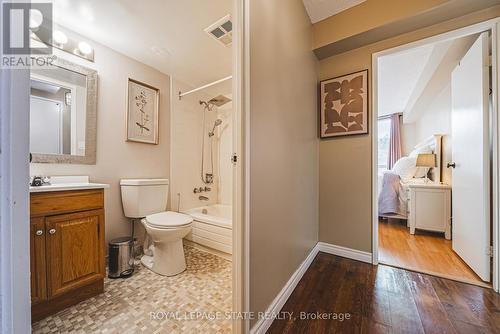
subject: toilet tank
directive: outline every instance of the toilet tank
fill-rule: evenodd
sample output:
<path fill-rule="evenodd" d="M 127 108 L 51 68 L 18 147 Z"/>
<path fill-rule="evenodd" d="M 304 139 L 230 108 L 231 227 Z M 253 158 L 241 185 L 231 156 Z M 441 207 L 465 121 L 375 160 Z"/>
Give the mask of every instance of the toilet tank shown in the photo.
<path fill-rule="evenodd" d="M 142 218 L 151 214 L 161 212 L 166 210 L 168 195 L 169 183 L 168 179 L 122 179 L 120 182 L 122 203 L 125 216 L 131 218 Z"/>

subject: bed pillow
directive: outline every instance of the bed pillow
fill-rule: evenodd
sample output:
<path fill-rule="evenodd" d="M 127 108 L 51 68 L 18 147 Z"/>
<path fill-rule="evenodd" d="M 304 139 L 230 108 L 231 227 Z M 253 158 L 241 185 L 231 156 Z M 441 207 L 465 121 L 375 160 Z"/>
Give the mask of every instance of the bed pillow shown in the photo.
<path fill-rule="evenodd" d="M 429 154 L 434 152 L 430 146 L 422 146 L 424 147 L 415 148 L 409 155 L 409 157 L 412 157 L 417 158 L 418 154 Z M 426 167 L 416 167 L 417 169 L 414 176 L 416 178 L 422 178 L 426 176 L 429 171 L 430 168 Z"/>
<path fill-rule="evenodd" d="M 395 163 L 391 171 L 396 174 L 400 176 L 400 177 L 403 181 L 407 181 L 413 178 L 414 177 L 417 170 L 416 163 L 416 157 L 402 157 Z"/>

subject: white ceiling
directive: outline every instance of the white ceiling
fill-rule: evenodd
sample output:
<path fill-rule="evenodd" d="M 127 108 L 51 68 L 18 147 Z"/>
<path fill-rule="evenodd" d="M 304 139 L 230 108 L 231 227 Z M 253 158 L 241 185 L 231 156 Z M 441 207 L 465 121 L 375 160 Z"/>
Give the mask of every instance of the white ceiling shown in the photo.
<path fill-rule="evenodd" d="M 203 30 L 219 19 L 232 12 L 232 0 L 147 0 L 54 0 L 54 18 L 56 23 L 139 61 L 151 66 L 188 84 L 198 86 L 223 78 L 231 74 L 231 48 L 221 44 L 206 34 Z"/>
<path fill-rule="evenodd" d="M 379 59 L 378 68 L 378 110 L 379 116 L 403 112 L 420 78 L 434 47 L 433 45 L 430 45 L 413 49 L 408 51 L 386 56 Z"/>
<path fill-rule="evenodd" d="M 355 6 L 367 0 L 303 0 L 304 4 L 312 23 L 316 23 L 338 13 Z"/>

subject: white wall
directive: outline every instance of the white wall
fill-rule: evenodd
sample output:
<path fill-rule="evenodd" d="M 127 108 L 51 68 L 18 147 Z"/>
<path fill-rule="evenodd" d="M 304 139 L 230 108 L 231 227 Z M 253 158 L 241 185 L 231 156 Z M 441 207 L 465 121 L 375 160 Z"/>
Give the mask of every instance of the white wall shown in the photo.
<path fill-rule="evenodd" d="M 96 165 L 42 164 L 31 164 L 30 175 L 89 175 L 92 181 L 111 184 L 109 189 L 105 190 L 106 230 L 106 239 L 109 240 L 118 236 L 129 235 L 131 226 L 128 220 L 124 217 L 121 200 L 119 182 L 121 178 L 169 178 L 170 150 L 170 118 L 169 107 L 170 81 L 169 76 L 97 43 L 91 43 L 95 48 L 95 64 L 56 50 L 58 56 L 62 57 L 98 71 L 97 132 L 97 160 Z M 159 136 L 159 145 L 125 142 L 127 81 L 129 77 L 156 87 L 160 89 Z"/>
<path fill-rule="evenodd" d="M 401 129 L 401 139 L 402 151 L 402 155 L 405 156 L 409 155 L 410 153 L 414 148 L 417 142 L 416 139 L 416 134 L 415 123 L 403 123 Z"/>
<path fill-rule="evenodd" d="M 437 134 L 443 135 L 442 146 L 443 157 L 442 164 L 442 181 L 451 185 L 451 171 L 445 167 L 447 162 L 451 162 L 452 158 L 451 143 L 451 118 L 452 114 L 451 97 L 451 80 L 445 86 L 436 96 L 429 105 L 422 109 L 415 110 L 415 121 L 411 123 L 404 123 L 402 129 L 402 137 L 403 155 L 408 155 L 414 148 L 418 144 L 424 141 L 431 136 Z"/>
<path fill-rule="evenodd" d="M 442 174 L 443 182 L 451 184 L 451 171 L 445 167 L 447 162 L 451 162 L 451 115 L 452 111 L 451 98 L 451 82 L 449 82 L 436 97 L 428 107 L 420 113 L 420 115 L 414 124 L 415 134 L 415 145 L 423 141 L 434 134 L 439 134 L 443 135 L 442 149 L 443 151 L 443 176 Z"/>
<path fill-rule="evenodd" d="M 173 79 L 172 88 L 173 94 L 171 108 L 171 183 L 170 188 L 171 206 L 173 210 L 178 210 L 178 196 L 180 192 L 180 211 L 200 206 L 217 203 L 218 197 L 218 182 L 216 178 L 213 184 L 209 186 L 212 191 L 194 194 L 192 190 L 196 187 L 206 187 L 201 178 L 201 150 L 202 136 L 205 136 L 205 169 L 210 166 L 210 142 L 207 135 L 217 117 L 217 110 L 206 113 L 206 125 L 203 129 L 203 106 L 198 102 L 202 100 L 206 101 L 213 97 L 200 92 L 188 95 L 179 100 L 177 95 L 179 91 L 187 91 L 194 88 Z M 214 173 L 218 176 L 218 145 L 214 136 Z M 197 198 L 201 195 L 208 197 L 210 201 L 201 201 Z"/>
<path fill-rule="evenodd" d="M 231 156 L 233 152 L 233 123 L 233 111 L 232 102 L 230 102 L 225 105 L 220 107 L 218 110 L 218 116 L 223 122 L 219 128 L 217 134 L 219 154 L 218 165 L 219 163 L 218 186 L 218 203 L 222 204 L 231 205 L 232 201 L 233 170 L 233 166 L 231 162 Z"/>

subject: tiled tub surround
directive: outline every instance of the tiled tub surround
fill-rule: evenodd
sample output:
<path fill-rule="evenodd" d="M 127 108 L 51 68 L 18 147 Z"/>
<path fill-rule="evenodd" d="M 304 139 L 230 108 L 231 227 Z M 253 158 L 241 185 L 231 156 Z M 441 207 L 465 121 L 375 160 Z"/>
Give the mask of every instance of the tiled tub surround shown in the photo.
<path fill-rule="evenodd" d="M 178 316 L 183 316 L 191 312 L 204 312 L 208 314 L 231 312 L 231 262 L 188 246 L 185 246 L 187 270 L 177 276 L 167 277 L 158 275 L 142 266 L 138 266 L 133 276 L 127 279 L 105 279 L 105 293 L 94 297 L 33 324 L 33 333 L 222 333 L 231 333 L 231 321 L 202 319 L 191 320 L 179 319 L 168 319 L 160 312 L 178 312 Z"/>

